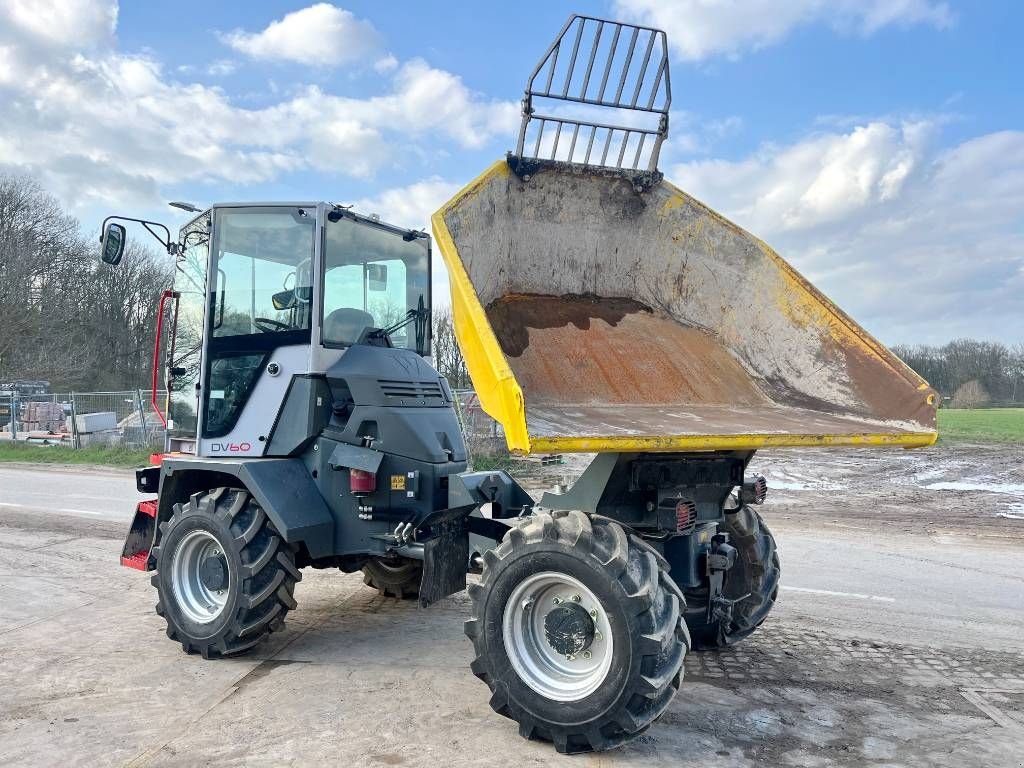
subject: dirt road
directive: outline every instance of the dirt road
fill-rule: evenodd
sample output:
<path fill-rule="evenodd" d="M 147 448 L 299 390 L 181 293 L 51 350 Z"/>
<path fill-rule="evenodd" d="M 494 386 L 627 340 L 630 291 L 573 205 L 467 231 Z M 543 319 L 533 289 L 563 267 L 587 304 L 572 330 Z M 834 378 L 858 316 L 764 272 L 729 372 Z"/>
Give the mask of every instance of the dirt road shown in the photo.
<path fill-rule="evenodd" d="M 818 465 L 797 451 L 757 457 L 776 488 L 764 510 L 783 551 L 783 588 L 776 611 L 758 634 L 734 650 L 689 656 L 685 684 L 666 716 L 639 740 L 616 752 L 576 759 L 560 757 L 547 745 L 521 741 L 513 724 L 490 712 L 486 689 L 469 672 L 470 646 L 461 633 L 468 600 L 460 594 L 426 611 L 371 593 L 356 576 L 306 571 L 286 630 L 254 656 L 210 662 L 185 655 L 164 637 L 148 576 L 118 567 L 119 533 L 128 516 L 117 491 L 104 512 L 78 515 L 10 502 L 10 472 L 0 472 L 0 590 L 0 765 L 466 765 L 709 766 L 790 765 L 1024 766 L 1024 521 L 998 515 L 1022 501 L 1010 488 L 1022 483 L 1019 451 L 964 448 L 930 460 L 918 451 L 820 453 Z M 18 482 L 65 498 L 92 488 L 80 475 L 43 471 Z M 942 483 L 986 485 L 981 491 L 922 487 Z M 911 499 L 917 515 L 901 507 Z"/>

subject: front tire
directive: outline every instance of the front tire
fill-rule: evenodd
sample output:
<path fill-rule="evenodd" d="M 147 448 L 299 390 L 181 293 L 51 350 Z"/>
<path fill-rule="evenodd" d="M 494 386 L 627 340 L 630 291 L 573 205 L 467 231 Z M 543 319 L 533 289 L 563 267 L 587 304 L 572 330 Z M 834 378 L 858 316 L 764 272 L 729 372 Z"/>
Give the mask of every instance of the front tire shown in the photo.
<path fill-rule="evenodd" d="M 475 649 L 472 671 L 492 689 L 491 706 L 498 713 L 518 722 L 521 736 L 552 741 L 559 752 L 572 753 L 610 749 L 645 731 L 666 709 L 680 686 L 683 662 L 690 640 L 681 617 L 686 605 L 683 596 L 668 574 L 668 564 L 653 548 L 612 521 L 577 512 L 538 514 L 509 531 L 497 549 L 486 552 L 481 583 L 469 587 L 474 609 L 464 628 Z"/>
<path fill-rule="evenodd" d="M 281 628 L 288 610 L 297 607 L 293 596 L 295 583 L 301 579 L 292 548 L 285 542 L 258 503 L 245 489 L 219 488 L 208 492 L 194 494 L 186 504 L 174 504 L 172 518 L 160 524 L 161 539 L 153 551 L 157 569 L 151 580 L 158 592 L 157 614 L 166 619 L 168 637 L 181 643 L 183 650 L 210 658 L 240 653 L 256 645 L 270 633 Z"/>

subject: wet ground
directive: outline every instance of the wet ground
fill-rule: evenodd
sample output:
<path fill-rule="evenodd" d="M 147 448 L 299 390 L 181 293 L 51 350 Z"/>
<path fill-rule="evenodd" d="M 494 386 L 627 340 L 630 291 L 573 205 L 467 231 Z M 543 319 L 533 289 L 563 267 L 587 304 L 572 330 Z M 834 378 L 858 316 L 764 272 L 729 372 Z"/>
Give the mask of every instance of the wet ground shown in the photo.
<path fill-rule="evenodd" d="M 1024 540 L 1024 445 L 972 445 L 952 443 L 923 449 L 887 451 L 863 450 L 821 451 L 782 450 L 755 455 L 751 470 L 763 473 L 769 481 L 771 509 L 796 520 L 874 530 L 880 524 L 890 524 L 895 531 L 936 535 L 948 533 L 973 538 Z"/>
<path fill-rule="evenodd" d="M 971 538 L 1024 540 L 1024 445 L 943 443 L 932 447 L 912 450 L 840 449 L 823 450 L 779 449 L 756 453 L 748 471 L 767 476 L 769 493 L 765 508 L 774 516 L 788 520 L 870 531 L 887 524 L 894 531 L 936 535 L 950 533 Z M 592 455 L 565 455 L 563 466 L 548 468 L 523 481 L 539 489 L 552 482 L 571 482 L 584 470 Z"/>
<path fill-rule="evenodd" d="M 756 457 L 774 488 L 763 510 L 779 541 L 784 573 L 779 603 L 766 625 L 747 642 L 729 651 L 689 655 L 683 688 L 665 716 L 641 738 L 613 753 L 570 758 L 559 756 L 548 745 L 522 741 L 512 723 L 490 712 L 486 688 L 468 672 L 471 650 L 461 626 L 469 607 L 464 594 L 426 610 L 375 595 L 356 576 L 307 571 L 286 630 L 250 657 L 210 662 L 186 655 L 165 638 L 147 576 L 116 566 L 127 509 L 96 510 L 97 488 L 119 486 L 113 474 L 97 485 L 75 473 L 21 473 L 18 487 L 66 496 L 67 514 L 11 502 L 10 470 L 0 469 L 0 708 L 0 765 L 113 765 L 592 766 L 1024 766 L 1024 520 L 999 516 L 1023 501 L 1020 449 L 959 447 L 918 452 L 788 452 Z"/>

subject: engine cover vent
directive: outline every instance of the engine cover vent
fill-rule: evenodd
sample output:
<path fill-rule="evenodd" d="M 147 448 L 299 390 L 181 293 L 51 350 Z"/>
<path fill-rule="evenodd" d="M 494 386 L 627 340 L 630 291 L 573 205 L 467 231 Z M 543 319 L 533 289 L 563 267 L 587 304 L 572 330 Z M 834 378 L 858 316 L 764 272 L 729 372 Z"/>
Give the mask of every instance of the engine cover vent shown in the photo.
<path fill-rule="evenodd" d="M 434 398 L 443 399 L 444 395 L 439 381 L 409 381 L 381 379 L 377 382 L 386 396 L 404 400 L 413 399 Z"/>

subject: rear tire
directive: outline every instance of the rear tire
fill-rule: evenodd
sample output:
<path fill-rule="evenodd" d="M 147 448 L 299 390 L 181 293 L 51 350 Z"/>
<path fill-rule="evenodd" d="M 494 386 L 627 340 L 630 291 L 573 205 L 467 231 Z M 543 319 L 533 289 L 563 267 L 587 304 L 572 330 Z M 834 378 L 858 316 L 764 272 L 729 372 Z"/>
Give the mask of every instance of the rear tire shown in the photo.
<path fill-rule="evenodd" d="M 220 488 L 208 492 L 194 494 L 187 503 L 174 505 L 172 518 L 160 524 L 160 544 L 153 549 L 157 570 L 151 579 L 158 592 L 157 614 L 166 619 L 168 637 L 179 642 L 187 653 L 200 653 L 205 659 L 244 652 L 283 626 L 286 613 L 297 606 L 293 596 L 295 583 L 301 579 L 292 548 L 285 542 L 258 503 L 244 489 Z"/>
<path fill-rule="evenodd" d="M 732 621 L 708 623 L 707 618 L 708 588 L 685 591 L 690 608 L 686 614 L 686 621 L 693 640 L 694 650 L 708 650 L 730 646 L 750 636 L 766 619 L 773 607 L 777 597 L 781 571 L 775 540 L 760 514 L 748 505 L 743 505 L 738 511 L 725 513 L 725 521 L 719 525 L 719 531 L 730 534 L 730 542 L 737 550 L 736 564 L 726 574 L 725 597 L 735 599 L 748 595 L 733 606 Z"/>
<path fill-rule="evenodd" d="M 367 561 L 363 567 L 364 583 L 377 591 L 383 596 L 401 599 L 417 599 L 419 592 L 423 570 L 423 561 L 409 558 L 384 558 L 376 557 Z"/>
<path fill-rule="evenodd" d="M 668 574 L 668 564 L 653 548 L 612 521 L 575 512 L 536 515 L 510 530 L 498 547 L 485 553 L 481 582 L 468 587 L 474 608 L 464 630 L 475 646 L 472 670 L 492 691 L 490 705 L 498 713 L 518 722 L 522 737 L 553 742 L 559 753 L 574 753 L 610 749 L 645 731 L 665 710 L 679 689 L 689 638 L 682 616 L 686 600 Z"/>

